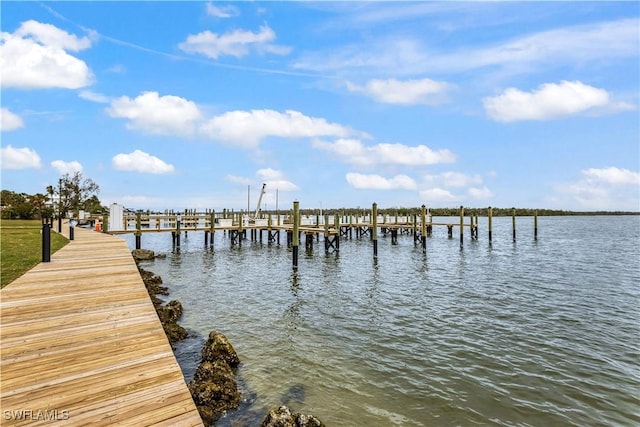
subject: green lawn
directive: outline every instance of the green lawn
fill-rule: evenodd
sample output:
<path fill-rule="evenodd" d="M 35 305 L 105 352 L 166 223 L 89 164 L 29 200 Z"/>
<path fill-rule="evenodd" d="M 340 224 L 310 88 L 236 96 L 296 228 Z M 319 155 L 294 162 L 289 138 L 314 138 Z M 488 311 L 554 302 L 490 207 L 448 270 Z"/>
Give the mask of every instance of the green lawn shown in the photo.
<path fill-rule="evenodd" d="M 40 220 L 1 220 L 0 225 L 0 288 L 5 286 L 42 261 L 42 251 L 41 224 Z M 67 244 L 69 240 L 63 236 L 52 230 L 51 235 L 51 253 L 55 252 Z M 56 228 L 56 223 L 54 223 L 54 231 Z"/>

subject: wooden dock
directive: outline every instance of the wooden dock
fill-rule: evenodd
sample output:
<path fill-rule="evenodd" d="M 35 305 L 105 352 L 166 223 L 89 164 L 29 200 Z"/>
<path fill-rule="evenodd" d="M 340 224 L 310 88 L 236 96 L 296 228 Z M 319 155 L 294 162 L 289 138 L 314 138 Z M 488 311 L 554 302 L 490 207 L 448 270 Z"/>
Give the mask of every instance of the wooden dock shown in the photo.
<path fill-rule="evenodd" d="M 76 228 L 74 240 L 53 255 L 50 263 L 41 263 L 0 291 L 0 387 L 0 425 L 62 425 L 66 426 L 105 425 L 131 425 L 202 426 L 202 422 L 188 390 L 179 366 L 125 241 L 110 235 Z M 66 226 L 62 233 L 69 235 Z"/>

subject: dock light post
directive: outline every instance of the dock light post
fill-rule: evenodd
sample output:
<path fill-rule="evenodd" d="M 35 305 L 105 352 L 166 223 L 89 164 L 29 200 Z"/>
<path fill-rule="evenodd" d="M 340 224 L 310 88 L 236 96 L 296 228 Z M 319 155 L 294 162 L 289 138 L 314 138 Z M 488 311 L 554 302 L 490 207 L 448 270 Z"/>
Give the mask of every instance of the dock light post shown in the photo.
<path fill-rule="evenodd" d="M 42 238 L 42 262 L 50 262 L 51 244 L 51 230 L 53 218 L 42 217 L 42 226 L 41 230 Z"/>

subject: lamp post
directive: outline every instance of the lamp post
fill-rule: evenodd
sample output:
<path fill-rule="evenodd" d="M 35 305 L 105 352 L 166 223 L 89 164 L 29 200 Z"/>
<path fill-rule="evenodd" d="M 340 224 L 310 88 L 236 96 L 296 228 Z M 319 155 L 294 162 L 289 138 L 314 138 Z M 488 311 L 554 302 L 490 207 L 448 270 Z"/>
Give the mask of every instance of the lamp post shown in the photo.
<path fill-rule="evenodd" d="M 59 179 L 59 191 L 58 212 L 58 233 L 61 233 L 62 223 L 62 190 L 61 192 L 62 184 L 62 179 Z"/>
<path fill-rule="evenodd" d="M 42 246 L 42 262 L 50 262 L 50 254 L 51 250 L 50 237 L 50 232 L 52 224 L 48 222 L 51 220 L 51 223 L 53 218 L 42 216 L 41 221 L 42 225 L 41 230 Z"/>

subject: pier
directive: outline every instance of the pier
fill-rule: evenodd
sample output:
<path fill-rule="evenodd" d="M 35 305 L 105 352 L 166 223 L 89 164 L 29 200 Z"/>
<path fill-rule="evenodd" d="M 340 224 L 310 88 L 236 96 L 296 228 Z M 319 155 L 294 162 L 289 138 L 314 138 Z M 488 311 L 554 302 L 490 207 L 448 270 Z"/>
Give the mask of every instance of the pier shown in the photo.
<path fill-rule="evenodd" d="M 213 236 L 215 232 L 229 233 L 231 245 L 241 245 L 249 232 L 252 241 L 256 240 L 263 241 L 263 234 L 266 233 L 268 243 L 280 243 L 280 232 L 287 234 L 287 246 L 297 247 L 304 233 L 306 250 L 312 249 L 314 239 L 319 242 L 321 234 L 324 238 L 326 252 L 339 251 L 340 238 L 352 239 L 355 231 L 356 238 L 369 237 L 373 242 L 374 257 L 377 255 L 377 241 L 378 233 L 391 236 L 391 244 L 397 244 L 398 235 L 407 234 L 413 236 L 414 242 L 426 251 L 425 238 L 432 235 L 434 227 L 446 227 L 448 237 L 453 238 L 454 228 L 458 227 L 461 247 L 464 241 L 464 229 L 468 229 L 470 238 L 477 241 L 479 237 L 478 216 L 474 214 L 465 215 L 464 207 L 460 207 L 459 218 L 454 217 L 448 222 L 433 222 L 431 216 L 423 204 L 420 214 L 408 215 L 379 215 L 375 202 L 370 211 L 363 211 L 361 215 L 302 215 L 298 202 L 294 202 L 294 208 L 286 214 L 274 213 L 261 214 L 259 219 L 242 212 L 216 212 L 212 210 L 201 212 L 186 209 L 182 212 L 166 211 L 162 213 L 142 212 L 126 213 L 120 208 L 111 211 L 110 215 L 97 222 L 96 229 L 111 234 L 134 233 L 136 249 L 141 249 L 142 234 L 146 233 L 171 232 L 174 250 L 179 250 L 181 233 L 196 232 L 204 232 L 204 246 L 213 245 Z M 489 208 L 489 245 L 492 241 L 491 218 L 491 208 Z M 513 234 L 515 242 L 515 212 L 513 218 Z"/>
<path fill-rule="evenodd" d="M 74 240 L 53 255 L 49 262 L 42 262 L 0 291 L 1 346 L 0 355 L 0 392 L 3 426 L 38 425 L 92 426 L 131 425 L 202 426 L 202 422 L 149 296 L 125 240 L 76 227 Z M 69 228 L 65 225 L 61 231 L 68 236 Z"/>

